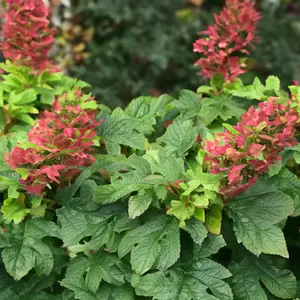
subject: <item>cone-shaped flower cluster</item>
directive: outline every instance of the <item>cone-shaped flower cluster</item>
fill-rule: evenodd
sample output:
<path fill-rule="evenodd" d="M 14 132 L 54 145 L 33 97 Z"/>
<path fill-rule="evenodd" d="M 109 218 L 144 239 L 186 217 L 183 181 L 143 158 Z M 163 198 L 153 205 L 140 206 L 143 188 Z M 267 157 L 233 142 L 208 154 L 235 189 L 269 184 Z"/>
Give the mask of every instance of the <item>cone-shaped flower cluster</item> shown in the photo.
<path fill-rule="evenodd" d="M 83 95 L 79 89 L 57 98 L 53 105 L 52 110 L 41 113 L 40 120 L 37 121 L 28 134 L 29 141 L 33 147 L 26 149 L 16 147 L 11 151 L 9 155 L 5 155 L 6 162 L 23 175 L 21 181 L 28 192 L 37 195 L 41 194 L 45 187 L 53 182 L 61 184 L 61 178 L 65 182 L 69 182 L 79 175 L 81 171 L 78 167 L 91 165 L 95 161 L 94 157 L 90 154 L 92 150 L 91 146 L 93 145 L 96 138 L 96 128 L 102 123 L 96 121 L 96 115 L 95 110 L 85 110 L 80 106 L 94 100 Z"/>
<path fill-rule="evenodd" d="M 244 191 L 255 182 L 259 174 L 269 171 L 269 166 L 281 160 L 280 152 L 286 147 L 296 145 L 295 133 L 297 128 L 297 121 L 299 117 L 293 108 L 290 107 L 291 103 L 284 105 L 276 103 L 277 98 L 272 97 L 267 101 L 259 104 L 258 108 L 251 107 L 241 118 L 240 122 L 230 130 L 220 133 L 216 133 L 214 141 L 206 141 L 205 149 L 208 153 L 206 159 L 211 173 L 223 175 L 223 188 L 220 192 L 230 197 L 238 194 Z"/>
<path fill-rule="evenodd" d="M 201 38 L 194 43 L 194 51 L 204 55 L 195 63 L 202 68 L 201 73 L 208 78 L 213 77 L 218 74 L 222 74 L 227 82 L 232 81 L 238 76 L 245 72 L 245 65 L 241 60 L 240 55 L 249 55 L 248 46 L 259 39 L 256 36 L 256 23 L 260 18 L 260 14 L 256 11 L 254 2 L 250 0 L 227 0 L 225 8 L 222 11 L 219 16 L 215 14 L 215 24 L 208 27 L 208 30 L 202 32 L 203 38 Z"/>
<path fill-rule="evenodd" d="M 52 45 L 54 39 L 53 35 L 54 31 L 49 28 L 48 14 L 48 10 L 45 6 L 43 0 L 6 0 L 9 6 L 8 11 L 4 14 L 5 22 L 3 26 L 2 33 L 4 40 L 2 44 L 1 49 L 5 58 L 10 60 L 13 62 L 23 66 L 30 66 L 33 70 L 38 71 L 49 70 L 54 71 L 47 57 Z"/>

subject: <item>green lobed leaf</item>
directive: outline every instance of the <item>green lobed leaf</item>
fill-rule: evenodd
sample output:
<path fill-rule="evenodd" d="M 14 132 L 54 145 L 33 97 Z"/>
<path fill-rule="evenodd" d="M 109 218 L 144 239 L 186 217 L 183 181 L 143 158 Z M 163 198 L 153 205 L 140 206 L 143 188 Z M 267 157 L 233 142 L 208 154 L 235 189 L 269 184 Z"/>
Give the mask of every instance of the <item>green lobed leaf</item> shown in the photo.
<path fill-rule="evenodd" d="M 164 270 L 170 267 L 178 260 L 180 252 L 179 230 L 177 221 L 173 218 L 170 218 L 165 215 L 161 215 L 152 219 L 141 226 L 138 227 L 127 232 L 121 241 L 118 251 L 118 254 L 121 258 L 131 252 L 130 259 L 133 270 L 138 274 L 143 274 L 149 270 L 154 266 L 158 269 Z"/>
<path fill-rule="evenodd" d="M 186 228 L 187 232 L 191 235 L 192 238 L 195 243 L 201 245 L 205 238 L 207 237 L 208 233 L 206 228 L 202 222 L 194 218 L 195 219 L 188 220 L 186 223 Z"/>
<path fill-rule="evenodd" d="M 172 105 L 178 112 L 179 113 L 183 115 L 183 118 L 191 118 L 195 116 L 199 113 L 201 107 L 200 96 L 195 93 L 191 91 L 187 90 L 181 90 L 179 96 L 179 100 L 176 100 L 171 103 Z"/>
<path fill-rule="evenodd" d="M 151 185 L 147 184 L 139 183 L 133 184 L 129 184 L 123 183 L 125 184 L 120 184 L 102 185 L 98 186 L 95 192 L 94 196 L 94 200 L 99 203 L 103 204 L 107 204 L 112 203 L 117 201 L 123 197 L 128 195 L 133 192 L 146 189 L 151 187 Z"/>
<path fill-rule="evenodd" d="M 104 111 L 99 114 L 98 118 L 104 120 L 103 124 L 98 127 L 98 135 L 104 140 L 108 154 L 120 154 L 120 145 L 128 146 L 134 148 L 134 149 L 145 150 L 146 143 L 146 139 L 144 135 L 140 133 L 136 130 L 138 124 L 135 120 L 128 117 L 124 117 L 120 111 L 120 109 L 116 109 L 111 115 Z"/>
<path fill-rule="evenodd" d="M 119 260 L 116 255 L 106 253 L 103 251 L 101 251 L 96 254 L 87 258 L 82 256 L 74 258 L 68 265 L 65 277 L 61 282 L 61 285 L 73 291 L 75 294 L 76 299 L 82 300 L 93 299 L 99 299 L 97 295 L 100 284 L 102 281 L 119 286 L 124 285 L 124 276 L 122 272 L 118 266 Z"/>
<path fill-rule="evenodd" d="M 133 219 L 139 216 L 145 212 L 156 198 L 155 190 L 153 189 L 149 189 L 145 190 L 140 190 L 137 195 L 133 196 L 130 197 L 128 205 L 128 211 L 129 217 Z"/>
<path fill-rule="evenodd" d="M 157 300 L 196 300 L 200 299 L 211 300 L 233 300 L 233 296 L 230 287 L 224 280 L 230 277 L 231 273 L 221 265 L 207 258 L 206 255 L 210 256 L 215 250 L 210 253 L 207 253 L 201 257 L 199 256 L 194 258 L 191 262 L 187 262 L 184 266 L 180 267 L 175 266 L 165 271 L 160 271 L 142 276 L 133 275 L 131 282 L 132 285 L 135 289 L 137 295 L 148 297 L 152 297 Z M 210 248 L 218 250 L 221 245 L 219 239 L 209 239 Z M 205 251 L 204 244 L 200 247 Z"/>
<path fill-rule="evenodd" d="M 126 108 L 125 111 L 127 113 L 132 117 L 136 119 L 136 130 L 140 132 L 140 133 L 149 134 L 154 131 L 153 127 L 156 123 L 156 117 L 163 117 L 167 110 L 167 105 L 173 98 L 167 95 L 163 95 L 157 98 L 153 97 L 140 97 L 132 100 Z"/>
<path fill-rule="evenodd" d="M 236 300 L 254 300 L 258 299 L 267 300 L 268 298 L 261 284 L 262 284 L 274 295 L 282 299 L 289 299 L 295 297 L 297 289 L 297 282 L 295 277 L 290 271 L 285 269 L 281 270 L 272 265 L 266 260 L 249 255 L 240 262 L 234 262 L 230 269 L 233 275 L 232 280 L 232 288 Z"/>
<path fill-rule="evenodd" d="M 165 151 L 171 156 L 181 157 L 187 154 L 186 153 L 192 146 L 196 140 L 197 134 L 198 133 L 196 127 L 193 126 L 193 122 L 190 120 L 184 120 L 176 119 L 171 125 L 167 127 L 166 133 L 157 140 L 160 144 L 165 145 Z"/>
<path fill-rule="evenodd" d="M 264 181 L 260 181 L 243 194 L 239 195 L 234 199 L 230 199 L 227 209 L 228 216 L 233 219 L 233 226 L 238 242 L 243 244 L 246 248 L 257 256 L 262 253 L 280 255 L 284 257 L 288 257 L 288 253 L 284 236 L 281 230 L 275 225 L 277 224 L 289 216 L 293 210 L 293 201 L 291 197 L 277 190 L 273 186 L 266 185 Z"/>
<path fill-rule="evenodd" d="M 224 121 L 226 121 L 233 118 L 237 118 L 242 115 L 246 111 L 243 105 L 240 100 L 229 95 L 222 95 L 220 96 L 216 96 L 212 98 L 204 98 L 203 100 L 202 107 L 200 112 L 200 116 L 204 121 L 206 125 L 210 124 L 219 117 Z"/>
<path fill-rule="evenodd" d="M 26 222 L 23 226 L 19 225 L 14 231 L 2 232 L 2 235 L 7 235 L 7 244 L 0 243 L 0 247 L 4 248 L 2 252 L 2 256 L 3 262 L 7 271 L 15 280 L 19 280 L 26 275 L 27 275 L 30 270 L 34 268 L 39 276 L 45 275 L 49 275 L 53 267 L 53 256 L 50 249 L 41 239 L 47 236 L 50 236 L 60 238 L 60 234 L 58 226 L 51 222 L 41 219 L 34 219 Z"/>

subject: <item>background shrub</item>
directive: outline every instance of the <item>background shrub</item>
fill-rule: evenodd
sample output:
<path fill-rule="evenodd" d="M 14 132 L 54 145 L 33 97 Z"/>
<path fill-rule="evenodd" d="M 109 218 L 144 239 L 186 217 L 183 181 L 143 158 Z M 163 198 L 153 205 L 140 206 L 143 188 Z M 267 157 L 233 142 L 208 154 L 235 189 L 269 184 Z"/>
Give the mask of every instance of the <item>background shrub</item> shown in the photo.
<path fill-rule="evenodd" d="M 204 83 L 205 79 L 195 75 L 197 68 L 192 65 L 198 58 L 192 51 L 192 44 L 198 37 L 197 33 L 213 22 L 213 13 L 219 11 L 224 3 L 217 0 L 210 1 L 158 0 L 149 1 L 143 0 L 96 0 L 92 1 L 78 0 L 73 3 L 72 9 L 74 16 L 71 21 L 88 29 L 92 28 L 94 32 L 93 38 L 87 44 L 86 50 L 90 53 L 89 57 L 80 61 L 69 69 L 71 74 L 88 82 L 92 85 L 94 94 L 98 96 L 100 101 L 112 107 L 126 104 L 131 99 L 140 95 L 158 94 L 167 92 L 173 94 L 183 88 L 196 89 L 199 85 Z M 257 5 L 263 16 L 259 29 L 261 41 L 252 52 L 252 58 L 248 61 L 251 71 L 243 79 L 248 83 L 252 82 L 255 76 L 265 79 L 268 75 L 277 73 L 284 87 L 288 86 L 292 80 L 300 78 L 300 51 L 299 6 L 296 1 L 285 1 L 261 0 Z"/>

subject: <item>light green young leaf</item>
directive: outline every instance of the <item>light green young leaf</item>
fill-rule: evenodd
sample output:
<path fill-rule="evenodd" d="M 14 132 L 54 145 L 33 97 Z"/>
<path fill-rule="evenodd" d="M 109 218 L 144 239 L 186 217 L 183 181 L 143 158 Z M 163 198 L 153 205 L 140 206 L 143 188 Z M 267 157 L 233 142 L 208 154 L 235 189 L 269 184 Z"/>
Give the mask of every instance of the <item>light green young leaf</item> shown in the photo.
<path fill-rule="evenodd" d="M 227 90 L 227 92 L 235 96 L 263 101 L 267 99 L 270 95 L 270 91 L 275 97 L 280 91 L 280 82 L 278 78 L 274 76 L 269 76 L 266 81 L 266 86 L 263 85 L 258 78 L 255 78 L 253 84 L 246 86 L 236 90 Z"/>
<path fill-rule="evenodd" d="M 180 251 L 179 230 L 177 221 L 173 218 L 170 218 L 165 215 L 161 215 L 158 217 L 154 218 L 143 225 L 129 231 L 123 238 L 119 246 L 118 253 L 121 258 L 128 254 L 131 250 L 131 264 L 134 271 L 138 274 L 143 274 L 152 268 L 154 264 L 157 269 L 165 270 L 174 264 L 179 257 Z"/>
<path fill-rule="evenodd" d="M 298 102 L 300 99 L 300 86 L 289 86 L 289 90 L 290 90 L 292 94 L 294 94 Z"/>
<path fill-rule="evenodd" d="M 273 91 L 275 91 L 277 94 L 280 90 L 280 81 L 278 77 L 274 76 L 269 76 L 266 81 L 266 90 Z"/>
<path fill-rule="evenodd" d="M 195 207 L 190 200 L 187 204 L 186 204 L 185 200 L 175 200 L 171 201 L 171 206 L 167 213 L 169 215 L 173 215 L 181 221 L 184 221 L 191 218 L 194 215 Z"/>
<path fill-rule="evenodd" d="M 16 116 L 17 119 L 24 122 L 25 123 L 31 126 L 33 126 L 35 122 L 35 120 L 27 114 L 20 114 Z"/>
<path fill-rule="evenodd" d="M 0 107 L 0 132 L 1 134 L 4 130 L 6 126 L 5 120 L 5 116 L 4 112 L 1 108 L 1 105 Z"/>
<path fill-rule="evenodd" d="M 258 78 L 255 78 L 253 84 L 241 88 L 237 90 L 227 91 L 230 93 L 235 96 L 241 97 L 244 98 L 260 100 L 264 100 L 268 97 L 264 95 L 265 89 L 265 88 Z"/>
<path fill-rule="evenodd" d="M 20 202 L 18 199 L 16 199 L 9 198 L 4 201 L 2 208 L 1 206 L 1 211 L 3 214 L 3 219 L 9 222 L 13 221 L 16 225 L 23 221 L 23 219 L 27 216 L 30 211 L 30 209 L 26 208 L 25 204 Z"/>
<path fill-rule="evenodd" d="M 4 100 L 3 95 L 4 91 L 3 89 L 3 85 L 1 82 L 0 87 L 0 108 L 4 106 Z M 1 129 L 1 124 L 0 126 L 0 131 Z M 1 111 L 2 113 L 2 110 Z M 0 116 L 1 117 L 1 114 Z M 1 118 L 0 119 L 1 121 Z"/>
<path fill-rule="evenodd" d="M 9 188 L 13 188 L 12 187 L 16 188 L 20 187 L 20 183 L 19 183 L 15 180 L 8 178 L 9 177 L 0 176 L 0 191 L 4 191 Z M 17 179 L 20 177 L 16 176 L 14 175 L 16 175 L 14 171 L 12 177 L 13 178 Z M 10 172 L 1 172 L 1 174 L 6 173 L 4 174 L 10 176 Z"/>
<path fill-rule="evenodd" d="M 37 98 L 37 95 L 35 89 L 31 88 L 30 88 L 18 94 L 17 95 L 14 91 L 10 93 L 8 101 L 9 104 L 24 105 L 26 105 L 35 102 Z"/>

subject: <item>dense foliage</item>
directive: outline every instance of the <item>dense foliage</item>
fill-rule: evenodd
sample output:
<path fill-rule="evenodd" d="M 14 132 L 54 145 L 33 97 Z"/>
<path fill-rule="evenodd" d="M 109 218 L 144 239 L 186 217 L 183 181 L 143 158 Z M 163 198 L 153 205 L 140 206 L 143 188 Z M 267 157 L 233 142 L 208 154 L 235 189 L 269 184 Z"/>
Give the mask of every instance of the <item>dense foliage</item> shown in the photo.
<path fill-rule="evenodd" d="M 131 300 L 135 299 L 172 300 L 257 300 L 296 299 L 300 297 L 299 232 L 300 198 L 299 166 L 300 162 L 299 132 L 300 128 L 300 88 L 296 82 L 289 86 L 289 92 L 282 91 L 278 77 L 269 76 L 264 83 L 256 77 L 252 84 L 244 84 L 238 75 L 247 76 L 247 59 L 260 34 L 251 16 L 258 20 L 260 16 L 251 0 L 228 0 L 219 17 L 215 17 L 216 24 L 201 34 L 194 47 L 201 71 L 210 78 L 209 85 L 201 85 L 197 91 L 181 90 L 177 98 L 164 94 L 158 97 L 144 96 L 132 100 L 125 109 L 119 107 L 113 110 L 97 102 L 86 90 L 90 85 L 60 73 L 46 55 L 53 41 L 51 37 L 44 39 L 51 31 L 46 17 L 48 13 L 41 0 L 8 0 L 7 23 L 3 26 L 9 37 L 1 47 L 7 61 L 1 65 L 0 98 L 0 198 L 1 202 L 0 231 L 1 264 L 0 275 L 0 300 Z M 13 31 L 20 22 L 27 22 L 30 36 L 18 39 L 18 31 Z M 14 46 L 25 41 L 27 51 L 22 52 Z M 44 57 L 33 51 L 37 42 Z M 242 1 L 248 13 L 243 12 Z M 215 57 L 220 65 L 213 64 Z"/>

